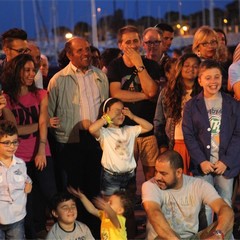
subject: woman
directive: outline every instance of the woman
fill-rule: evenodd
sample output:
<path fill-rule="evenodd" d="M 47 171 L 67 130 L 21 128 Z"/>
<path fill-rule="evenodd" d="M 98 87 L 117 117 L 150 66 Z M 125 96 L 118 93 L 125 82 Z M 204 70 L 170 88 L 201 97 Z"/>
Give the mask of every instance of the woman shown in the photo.
<path fill-rule="evenodd" d="M 7 104 L 3 111 L 4 117 L 9 120 L 14 122 L 17 126 L 20 140 L 20 144 L 15 154 L 26 162 L 28 174 L 32 179 L 34 183 L 33 192 L 29 196 L 27 207 L 28 214 L 26 220 L 26 233 L 28 239 L 36 238 L 36 232 L 44 231 L 46 222 L 45 215 L 47 202 L 56 191 L 55 180 L 52 161 L 48 144 L 47 139 L 48 113 L 48 98 L 46 90 L 36 88 L 34 81 L 36 70 L 33 59 L 29 54 L 21 54 L 8 62 L 4 71 L 2 81 Z M 33 220 L 33 212 L 39 224 L 32 229 Z"/>
<path fill-rule="evenodd" d="M 215 60 L 219 62 L 221 64 L 223 77 L 222 82 L 222 89 L 224 92 L 228 92 L 227 88 L 229 63 L 228 61 L 226 52 L 223 51 L 223 47 L 221 42 L 219 41 L 219 37 L 216 31 L 214 31 L 211 27 L 207 26 L 203 26 L 198 29 L 194 35 L 193 42 L 192 51 L 200 57 L 202 61 L 209 59 Z"/>
<path fill-rule="evenodd" d="M 183 140 L 182 125 L 182 116 L 183 108 L 186 102 L 193 96 L 200 92 L 200 88 L 197 81 L 198 69 L 200 62 L 200 60 L 198 56 L 192 53 L 187 53 L 180 57 L 177 61 L 175 67 L 175 72 L 171 75 L 167 85 L 161 92 L 158 99 L 154 120 L 154 130 L 158 143 L 161 153 L 168 149 L 173 149 L 181 154 L 183 158 L 184 164 L 184 173 L 190 175 L 189 168 L 189 162 L 190 158 Z"/>

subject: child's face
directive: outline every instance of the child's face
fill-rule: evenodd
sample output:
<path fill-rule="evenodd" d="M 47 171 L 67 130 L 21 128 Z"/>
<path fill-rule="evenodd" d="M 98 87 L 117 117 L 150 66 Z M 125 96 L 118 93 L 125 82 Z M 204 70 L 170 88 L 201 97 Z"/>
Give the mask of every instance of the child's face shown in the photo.
<path fill-rule="evenodd" d="M 65 201 L 59 204 L 56 211 L 53 211 L 54 218 L 55 217 L 56 217 L 59 223 L 68 224 L 73 224 L 77 217 L 77 210 L 76 203 L 71 199 L 67 201 Z"/>
<path fill-rule="evenodd" d="M 203 88 L 205 98 L 206 97 L 212 97 L 216 96 L 220 89 L 222 84 L 222 75 L 220 69 L 216 68 L 210 68 L 212 69 L 207 69 L 202 72 L 198 79 L 199 81 L 200 86 L 204 87 Z"/>
<path fill-rule="evenodd" d="M 118 214 L 123 214 L 124 210 L 122 205 L 120 197 L 115 195 L 112 195 L 109 199 L 109 201 L 108 201 L 112 209 Z"/>
<path fill-rule="evenodd" d="M 186 59 L 183 65 L 181 73 L 184 80 L 191 81 L 195 80 L 196 76 L 197 78 L 199 68 L 199 64 L 196 58 L 190 58 Z"/>
<path fill-rule="evenodd" d="M 0 156 L 3 160 L 4 159 L 12 158 L 13 154 L 16 152 L 18 145 L 18 138 L 17 134 L 11 135 L 13 136 L 6 135 L 0 138 Z"/>
<path fill-rule="evenodd" d="M 115 113 L 115 117 L 113 118 L 112 119 L 112 120 L 114 124 L 114 125 L 118 126 L 122 125 L 125 118 L 125 117 L 122 112 L 122 111 L 124 107 L 122 103 L 121 102 L 117 102 L 113 104 L 112 104 L 110 108 L 110 111 L 113 111 Z"/>

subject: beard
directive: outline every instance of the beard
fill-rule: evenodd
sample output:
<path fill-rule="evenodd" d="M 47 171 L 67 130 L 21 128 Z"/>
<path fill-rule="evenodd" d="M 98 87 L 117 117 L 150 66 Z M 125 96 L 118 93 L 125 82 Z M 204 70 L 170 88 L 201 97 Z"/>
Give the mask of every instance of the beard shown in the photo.
<path fill-rule="evenodd" d="M 177 186 L 178 182 L 177 178 L 176 177 L 175 175 L 174 178 L 171 182 L 168 183 L 164 181 L 156 180 L 157 184 L 161 190 L 173 189 Z"/>

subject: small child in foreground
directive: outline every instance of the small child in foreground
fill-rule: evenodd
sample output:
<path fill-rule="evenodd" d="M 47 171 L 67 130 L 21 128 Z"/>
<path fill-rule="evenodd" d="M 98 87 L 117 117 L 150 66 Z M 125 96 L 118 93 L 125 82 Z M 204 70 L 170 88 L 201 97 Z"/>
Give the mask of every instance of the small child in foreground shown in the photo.
<path fill-rule="evenodd" d="M 14 155 L 16 151 L 19 144 L 17 128 L 11 121 L 1 120 L 0 123 L 0 239 L 25 239 L 24 226 L 24 219 L 26 215 L 26 210 L 27 194 L 31 192 L 32 186 L 32 180 L 28 177 L 25 163 L 22 159 L 18 158 Z"/>
<path fill-rule="evenodd" d="M 78 221 L 76 221 L 77 215 L 77 210 L 76 201 L 75 197 L 70 194 L 67 192 L 61 192 L 63 193 L 58 193 L 53 196 L 51 203 L 51 208 L 53 217 L 58 221 L 53 225 L 53 226 L 49 232 L 46 239 L 49 240 L 54 240 L 52 239 L 61 240 L 70 240 L 74 239 L 85 240 L 92 240 L 94 239 L 89 229 L 85 224 Z"/>
<path fill-rule="evenodd" d="M 89 213 L 101 219 L 101 239 L 103 240 L 107 239 L 112 240 L 127 240 L 127 234 L 125 225 L 126 221 L 126 217 L 131 210 L 132 212 L 132 204 L 124 191 L 118 191 L 111 195 L 108 202 L 101 198 L 96 198 L 94 202 L 96 206 L 96 208 L 79 189 L 77 190 L 69 186 L 68 191 L 80 199 L 83 204 Z"/>

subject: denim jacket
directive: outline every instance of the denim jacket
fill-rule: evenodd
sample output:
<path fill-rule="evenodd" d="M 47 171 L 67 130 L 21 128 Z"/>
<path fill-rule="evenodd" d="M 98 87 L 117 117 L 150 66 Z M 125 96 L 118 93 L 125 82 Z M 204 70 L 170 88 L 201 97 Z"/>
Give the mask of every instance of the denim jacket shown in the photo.
<path fill-rule="evenodd" d="M 166 88 L 164 88 L 160 93 L 158 98 L 154 119 L 154 135 L 156 136 L 159 148 L 160 147 L 166 147 L 170 149 L 173 149 L 174 145 L 175 123 L 174 119 L 167 116 L 166 112 L 166 107 L 164 104 L 166 92 Z"/>

